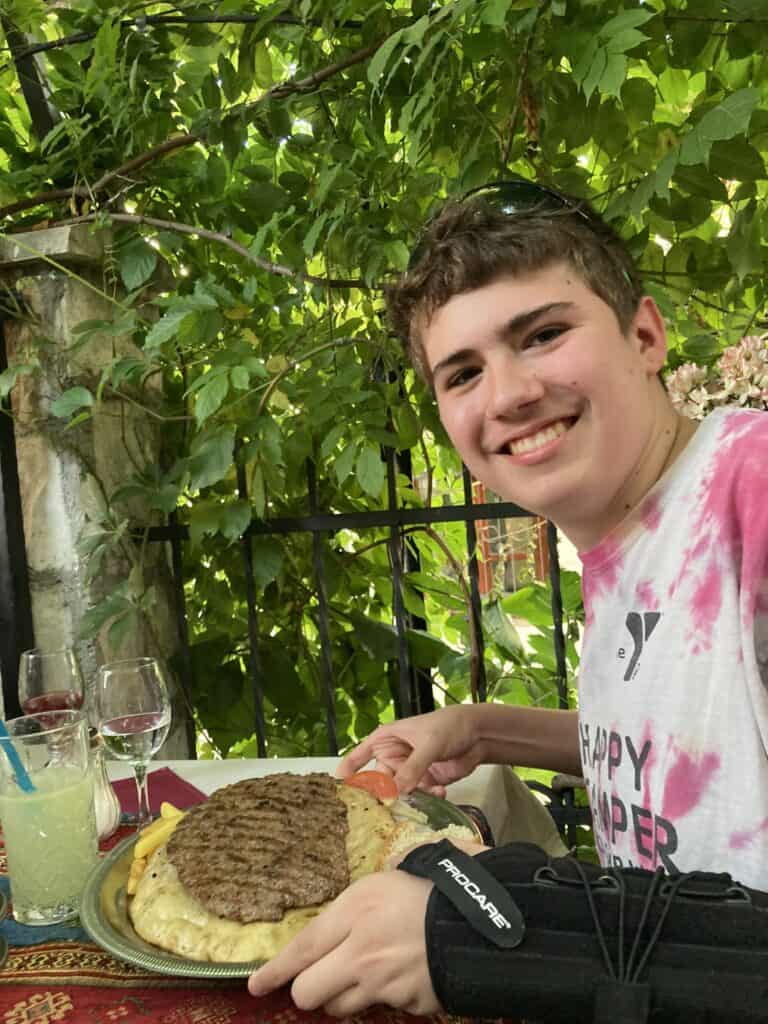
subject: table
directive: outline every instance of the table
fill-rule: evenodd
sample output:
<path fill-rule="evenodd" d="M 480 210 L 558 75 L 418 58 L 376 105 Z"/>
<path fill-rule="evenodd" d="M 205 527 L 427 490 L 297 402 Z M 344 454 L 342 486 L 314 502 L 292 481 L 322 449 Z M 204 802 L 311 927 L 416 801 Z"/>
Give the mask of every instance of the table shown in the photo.
<path fill-rule="evenodd" d="M 335 1024 L 325 1013 L 298 1011 L 287 988 L 257 1001 L 249 997 L 243 980 L 209 981 L 156 975 L 124 964 L 92 943 L 78 927 L 60 926 L 55 929 L 24 928 L 6 920 L 0 927 L 12 942 L 7 964 L 0 972 L 0 1023 L 10 1024 L 149 1024 Z M 467 779 L 448 788 L 453 802 L 474 804 L 484 812 L 496 837 L 503 841 L 525 821 L 546 840 L 549 832 L 559 841 L 548 813 L 508 769 L 493 766 L 479 768 Z M 205 793 L 241 779 L 282 771 L 335 771 L 338 758 L 304 758 L 209 761 L 153 761 L 152 769 L 167 767 Z M 442 1015 L 436 1018 L 418 1018 L 383 1007 L 374 1007 L 352 1019 L 357 1024 L 465 1024 L 460 1019 Z M 118 762 L 109 762 L 109 776 L 114 780 L 131 777 L 130 768 Z M 0 840 L 0 884 L 7 883 L 4 851 Z M 112 845 L 129 831 L 123 828 L 108 844 Z"/>

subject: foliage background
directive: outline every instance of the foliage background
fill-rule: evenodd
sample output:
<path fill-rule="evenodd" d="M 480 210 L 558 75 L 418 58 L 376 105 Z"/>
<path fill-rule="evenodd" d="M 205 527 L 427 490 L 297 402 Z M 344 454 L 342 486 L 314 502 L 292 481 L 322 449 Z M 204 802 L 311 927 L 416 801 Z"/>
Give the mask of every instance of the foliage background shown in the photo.
<path fill-rule="evenodd" d="M 305 460 L 316 461 L 321 507 L 344 511 L 383 506 L 385 481 L 380 445 L 411 451 L 421 487 L 400 476 L 401 500 L 416 505 L 460 495 L 460 465 L 446 444 L 429 396 L 403 365 L 382 317 L 381 284 L 404 266 L 420 225 L 440 198 L 512 171 L 592 199 L 626 236 L 671 327 L 671 365 L 714 363 L 722 349 L 765 326 L 766 172 L 768 145 L 768 14 L 763 0 L 325 0 L 113 4 L 107 0 L 3 0 L 0 25 L 22 73 L 6 48 L 0 72 L 0 215 L 5 233 L 76 221 L 112 230 L 113 244 L 100 287 L 113 299 L 114 320 L 81 324 L 71 343 L 83 347 L 110 332 L 133 336 L 137 355 L 116 360 L 93 386 L 64 392 L 55 411 L 76 431 L 104 394 L 118 395 L 162 418 L 165 450 L 158 464 L 139 467 L 83 541 L 93 569 L 126 529 L 125 500 L 139 495 L 158 521 L 175 511 L 191 528 L 185 568 L 194 653 L 196 711 L 208 751 L 253 753 L 254 695 L 247 676 L 247 620 L 237 540 L 253 519 L 307 513 Z M 254 539 L 268 738 L 272 754 L 324 752 L 328 743 L 320 712 L 317 602 L 309 537 Z M 392 587 L 384 533 L 345 533 L 326 544 L 336 713 L 342 745 L 394 713 Z M 406 607 L 426 618 L 430 632 L 412 631 L 409 644 L 416 664 L 434 670 L 441 700 L 464 700 L 470 692 L 471 645 L 461 576 L 463 526 L 415 533 L 423 565 L 405 588 Z M 546 588 L 535 584 L 510 597 L 492 593 L 485 607 L 489 685 L 496 700 L 554 704 L 554 668 Z M 87 617 L 86 632 L 111 621 L 115 636 L 152 609 L 140 572 Z M 570 671 L 577 667 L 578 578 L 565 577 Z M 20 374 L 38 372 L 33 352 L 0 377 L 4 397 Z M 524 649 L 507 613 L 526 617 L 538 630 Z M 44 103 L 34 91 L 35 76 L 48 92 Z"/>

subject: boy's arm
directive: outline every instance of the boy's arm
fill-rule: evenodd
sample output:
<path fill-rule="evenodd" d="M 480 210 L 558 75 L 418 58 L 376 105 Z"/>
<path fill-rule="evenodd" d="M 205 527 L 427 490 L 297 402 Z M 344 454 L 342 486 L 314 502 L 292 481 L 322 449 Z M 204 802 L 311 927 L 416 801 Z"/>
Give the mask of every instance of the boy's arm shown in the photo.
<path fill-rule="evenodd" d="M 477 718 L 477 728 L 481 753 L 480 762 L 538 768 L 578 775 L 582 773 L 579 744 L 578 713 L 574 711 L 507 706 L 495 704 L 474 705 Z"/>
<path fill-rule="evenodd" d="M 447 785 L 467 776 L 479 763 L 497 763 L 546 769 L 580 775 L 578 725 L 576 712 L 515 707 L 497 704 L 461 704 L 380 726 L 343 758 L 338 769 L 340 777 L 347 777 L 374 759 L 378 768 L 395 776 L 400 791 L 406 794 L 417 786 L 443 796 Z"/>

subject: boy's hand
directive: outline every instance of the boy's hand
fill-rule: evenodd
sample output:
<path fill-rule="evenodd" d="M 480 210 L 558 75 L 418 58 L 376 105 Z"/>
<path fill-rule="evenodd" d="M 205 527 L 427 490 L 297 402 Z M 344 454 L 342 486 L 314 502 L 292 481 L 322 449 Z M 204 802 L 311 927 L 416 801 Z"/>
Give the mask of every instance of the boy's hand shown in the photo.
<path fill-rule="evenodd" d="M 481 754 L 474 726 L 471 706 L 457 706 L 404 719 L 379 727 L 342 759 L 337 770 L 339 777 L 346 778 L 375 758 L 377 768 L 394 776 L 400 792 L 406 794 L 417 787 L 444 798 L 447 785 L 469 775 L 480 762 Z"/>
<path fill-rule="evenodd" d="M 369 875 L 351 885 L 283 950 L 250 977 L 248 987 L 253 996 L 265 995 L 293 979 L 291 994 L 297 1007 L 304 1010 L 322 1008 L 331 1016 L 351 1016 L 374 1004 L 383 1004 L 415 1014 L 431 1014 L 441 1010 L 431 983 L 425 946 L 424 923 L 431 882 L 401 872 Z"/>

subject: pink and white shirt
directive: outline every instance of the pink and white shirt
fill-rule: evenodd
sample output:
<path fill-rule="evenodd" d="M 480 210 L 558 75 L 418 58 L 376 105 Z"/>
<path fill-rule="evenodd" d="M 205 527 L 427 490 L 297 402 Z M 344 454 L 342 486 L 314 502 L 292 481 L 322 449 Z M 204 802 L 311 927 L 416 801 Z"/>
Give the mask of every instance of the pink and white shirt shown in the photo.
<path fill-rule="evenodd" d="M 737 881 L 768 891 L 768 414 L 751 410 L 719 409 L 703 421 L 682 454 L 628 518 L 597 546 L 582 555 L 586 626 L 580 672 L 580 733 L 582 761 L 602 863 L 655 869 L 729 871 Z"/>

